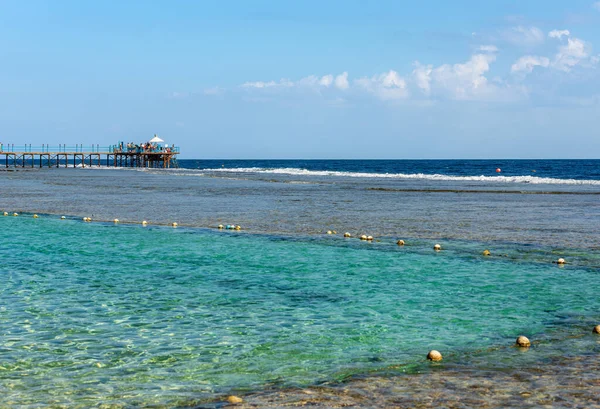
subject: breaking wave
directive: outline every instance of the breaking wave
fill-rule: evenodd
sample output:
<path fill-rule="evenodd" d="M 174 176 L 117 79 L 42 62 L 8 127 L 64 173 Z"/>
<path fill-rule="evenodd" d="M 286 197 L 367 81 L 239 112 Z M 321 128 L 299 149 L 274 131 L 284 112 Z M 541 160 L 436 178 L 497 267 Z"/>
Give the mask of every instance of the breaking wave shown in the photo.
<path fill-rule="evenodd" d="M 204 173 L 221 173 L 228 174 L 235 173 L 272 174 L 296 176 L 344 177 L 359 178 L 376 178 L 424 180 L 439 181 L 465 181 L 507 183 L 546 184 L 569 185 L 600 185 L 600 180 L 589 180 L 567 179 L 540 177 L 527 175 L 507 176 L 486 176 L 482 175 L 476 176 L 461 176 L 438 174 L 432 174 L 416 173 L 412 174 L 394 173 L 347 172 L 341 171 L 312 170 L 297 168 L 268 168 L 250 167 L 248 168 L 210 168 L 198 170 Z"/>

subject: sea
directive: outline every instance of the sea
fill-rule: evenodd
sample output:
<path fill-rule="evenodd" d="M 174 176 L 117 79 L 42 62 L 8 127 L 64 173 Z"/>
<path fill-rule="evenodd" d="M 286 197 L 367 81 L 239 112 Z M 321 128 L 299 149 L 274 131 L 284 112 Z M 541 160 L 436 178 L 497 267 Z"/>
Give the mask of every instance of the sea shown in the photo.
<path fill-rule="evenodd" d="M 0 168 L 0 408 L 218 408 L 232 406 L 226 399 L 233 394 L 243 400 L 237 407 L 586 407 L 600 407 L 600 335 L 591 332 L 600 320 L 600 160 L 179 160 L 177 169 L 106 168 Z M 529 348 L 516 348 L 515 339 L 522 334 L 532 340 Z M 425 358 L 430 350 L 440 350 L 444 360 L 432 363 Z"/>

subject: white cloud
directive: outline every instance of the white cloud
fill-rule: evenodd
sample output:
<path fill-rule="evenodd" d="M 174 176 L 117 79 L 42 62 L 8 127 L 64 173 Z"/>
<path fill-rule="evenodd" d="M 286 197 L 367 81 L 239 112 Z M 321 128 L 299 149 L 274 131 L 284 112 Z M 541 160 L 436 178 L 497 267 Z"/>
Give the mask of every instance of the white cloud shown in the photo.
<path fill-rule="evenodd" d="M 408 99 L 417 89 L 426 99 L 485 100 L 489 101 L 506 100 L 513 100 L 519 98 L 523 95 L 523 87 L 513 87 L 498 79 L 489 80 L 487 76 L 491 65 L 496 59 L 496 46 L 483 46 L 484 52 L 478 52 L 473 55 L 464 63 L 452 64 L 446 64 L 436 67 L 415 62 L 413 72 L 405 78 L 393 69 L 370 77 L 364 77 L 352 80 L 356 89 L 373 95 L 382 100 L 399 100 Z M 303 90 L 307 89 L 319 92 L 324 88 L 333 88 L 331 92 L 348 90 L 350 86 L 348 71 L 336 76 L 329 74 L 321 77 L 313 75 L 294 81 L 283 79 L 279 81 L 269 81 L 247 82 L 241 85 L 241 88 L 261 90 L 265 92 L 269 90 L 292 89 Z M 513 66 L 513 71 L 523 71 L 530 72 L 536 65 L 549 66 L 549 60 L 541 57 L 529 57 L 529 59 L 521 59 Z M 416 97 L 415 103 L 424 99 Z M 355 96 L 360 94 L 356 92 L 351 94 Z"/>
<path fill-rule="evenodd" d="M 479 47 L 479 51 L 485 52 L 489 52 L 494 53 L 498 51 L 498 49 L 496 46 L 492 45 L 483 45 Z"/>
<path fill-rule="evenodd" d="M 241 85 L 242 88 L 254 88 L 261 89 L 279 87 L 293 87 L 295 84 L 288 79 L 282 79 L 278 82 L 272 81 L 265 82 L 261 81 L 251 82 L 247 82 Z"/>
<path fill-rule="evenodd" d="M 532 26 L 531 27 L 517 26 L 504 31 L 502 35 L 506 41 L 518 46 L 531 47 L 538 45 L 544 42 L 545 37 L 543 32 L 539 28 Z"/>
<path fill-rule="evenodd" d="M 423 66 L 417 62 L 415 64 L 415 68 L 412 73 L 415 82 L 418 88 L 422 90 L 425 95 L 430 95 L 431 89 L 431 81 L 432 65 Z"/>
<path fill-rule="evenodd" d="M 491 54 L 474 54 L 466 63 L 453 65 L 445 64 L 437 68 L 433 69 L 432 74 L 433 83 L 439 92 L 447 94 L 454 99 L 476 99 L 479 97 L 490 97 L 494 91 L 495 85 L 489 84 L 487 79 L 484 74 L 489 71 L 491 63 L 496 60 L 496 56 Z"/>
<path fill-rule="evenodd" d="M 572 36 L 569 30 L 555 30 L 548 32 L 548 37 L 556 39 L 562 42 L 552 61 L 546 57 L 527 55 L 520 58 L 511 66 L 511 73 L 531 73 L 536 66 L 547 67 L 551 67 L 560 71 L 569 72 L 576 66 L 591 68 L 597 65 L 600 60 L 598 56 L 591 56 L 591 45 L 583 40 Z M 563 40 L 566 39 L 566 44 Z"/>
<path fill-rule="evenodd" d="M 343 73 L 335 77 L 335 87 L 336 87 L 341 90 L 345 90 L 349 88 L 348 76 L 348 72 L 343 72 Z"/>
<path fill-rule="evenodd" d="M 556 54 L 552 64 L 556 69 L 567 72 L 577 65 L 586 62 L 590 58 L 589 47 L 584 41 L 577 38 L 567 38 L 567 44 L 560 46 L 557 54 Z M 591 61 L 593 65 L 593 61 Z"/>
<path fill-rule="evenodd" d="M 569 30 L 553 30 L 549 32 L 548 35 L 551 38 L 556 38 L 560 40 L 562 37 L 563 36 L 569 37 L 571 35 L 570 34 Z"/>
<path fill-rule="evenodd" d="M 291 85 L 300 88 L 309 88 L 317 90 L 321 87 L 325 87 L 326 88 L 330 87 L 333 82 L 333 75 L 327 75 L 320 77 L 314 75 L 310 75 L 299 80 Z"/>
<path fill-rule="evenodd" d="M 308 76 L 296 81 L 292 81 L 288 79 L 282 79 L 278 81 L 263 81 L 247 82 L 241 85 L 242 88 L 251 89 L 263 89 L 300 88 L 307 88 L 318 89 L 319 87 L 323 87 L 327 88 L 331 86 L 334 81 L 334 76 L 330 74 L 320 77 L 313 75 Z M 345 73 L 345 74 L 347 78 L 347 73 Z"/>
<path fill-rule="evenodd" d="M 396 71 L 390 70 L 389 72 L 374 76 L 370 78 L 365 77 L 355 80 L 355 83 L 367 91 L 372 93 L 384 100 L 405 99 L 409 94 L 406 80 L 400 76 Z"/>
<path fill-rule="evenodd" d="M 397 71 L 390 70 L 389 72 L 380 76 L 381 84 L 386 88 L 406 88 L 406 81 L 398 75 Z"/>
<path fill-rule="evenodd" d="M 592 7 L 595 9 L 599 11 L 600 11 L 600 1 L 598 1 L 594 3 L 593 2 Z"/>
<path fill-rule="evenodd" d="M 292 82 L 292 86 L 298 87 L 313 88 L 320 86 L 320 78 L 314 75 L 310 75 L 310 76 L 305 77 L 295 82 Z"/>
<path fill-rule="evenodd" d="M 333 83 L 333 75 L 326 75 L 320 78 L 319 85 L 323 86 L 328 87 Z"/>
<path fill-rule="evenodd" d="M 550 61 L 547 57 L 543 57 L 528 55 L 520 58 L 511 66 L 511 72 L 514 73 L 520 72 L 531 73 L 536 66 L 549 67 Z"/>

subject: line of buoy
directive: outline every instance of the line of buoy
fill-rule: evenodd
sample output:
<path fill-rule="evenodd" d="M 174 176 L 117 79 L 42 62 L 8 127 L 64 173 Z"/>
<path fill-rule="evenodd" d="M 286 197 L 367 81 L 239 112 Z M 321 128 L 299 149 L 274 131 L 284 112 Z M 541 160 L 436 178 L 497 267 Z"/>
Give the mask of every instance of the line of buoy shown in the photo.
<path fill-rule="evenodd" d="M 85 216 L 81 219 L 82 221 L 87 222 L 91 222 L 93 218 Z M 114 218 L 116 219 L 111 220 L 113 223 L 118 224 L 122 222 L 117 218 Z M 173 222 L 169 224 L 174 227 L 175 227 L 179 226 L 177 222 Z M 240 230 L 241 228 L 240 226 L 236 226 L 232 225 L 232 229 Z M 148 224 L 148 221 L 144 220 L 140 223 L 145 226 Z M 37 214 L 33 214 L 32 217 L 37 219 L 40 216 Z M 3 214 L 5 216 L 9 216 L 9 212 L 4 211 Z M 67 219 L 67 217 L 63 215 L 59 219 L 63 220 Z M 15 212 L 11 214 L 14 216 L 19 216 L 19 213 Z M 107 220 L 99 220 L 97 221 L 103 222 L 107 222 Z M 132 223 L 130 222 L 125 222 L 128 223 Z"/>
<path fill-rule="evenodd" d="M 368 236 L 363 234 L 359 237 L 361 241 L 372 241 L 374 240 L 373 236 Z M 350 234 L 351 233 L 347 233 L 349 236 L 346 237 L 351 237 Z"/>
<path fill-rule="evenodd" d="M 359 235 L 359 239 L 363 241 L 374 241 L 373 236 L 368 236 L 364 234 L 360 236 Z M 567 263 L 564 258 L 559 258 L 559 260 L 552 262 L 561 266 Z M 442 246 L 436 243 L 433 247 L 436 252 L 442 250 Z M 491 256 L 490 250 L 486 249 L 482 252 L 482 256 Z M 395 243 L 399 246 L 404 246 L 406 241 L 400 239 Z M 347 232 L 342 235 L 346 238 L 352 237 L 351 233 Z M 325 233 L 329 235 L 337 233 L 336 232 L 329 230 Z"/>
<path fill-rule="evenodd" d="M 236 230 L 238 231 L 242 229 L 240 225 L 228 225 L 224 226 L 220 223 L 217 228 L 219 229 Z M 360 240 L 365 241 L 372 241 L 374 240 L 373 236 L 362 234 L 364 235 L 359 236 Z M 562 267 L 567 261 L 563 258 L 559 258 L 552 263 L 557 264 Z M 441 251 L 442 249 L 441 244 L 435 244 L 433 248 L 436 251 Z M 406 241 L 400 239 L 395 243 L 399 246 L 404 246 Z M 485 256 L 490 256 L 491 252 L 486 249 L 481 253 Z M 326 233 L 329 235 L 337 234 L 336 230 L 328 230 Z M 346 232 L 342 235 L 346 238 L 351 238 L 352 236 L 350 232 Z M 82 221 L 88 222 L 92 221 L 91 217 L 83 217 Z M 120 223 L 120 219 L 116 218 L 112 220 L 114 224 Z M 145 219 L 141 223 L 144 227 L 149 223 Z M 178 226 L 178 222 L 172 222 L 170 226 L 176 227 Z M 4 210 L 3 215 L 8 217 L 9 213 Z M 15 212 L 11 215 L 15 216 L 19 216 L 19 213 Z M 39 218 L 38 214 L 33 214 L 33 218 Z M 60 219 L 65 220 L 67 216 L 61 216 Z"/>
<path fill-rule="evenodd" d="M 517 337 L 514 345 L 518 347 L 523 349 L 527 349 L 531 347 L 531 341 L 525 336 L 521 335 Z M 432 350 L 426 355 L 427 360 L 434 361 L 441 361 L 443 358 L 442 354 L 436 350 Z M 592 331 L 595 334 L 600 334 L 600 325 L 596 325 Z"/>
<path fill-rule="evenodd" d="M 220 224 L 216 227 L 220 230 L 222 230 L 224 228 L 227 230 L 235 230 L 239 231 L 243 229 L 242 228 L 240 225 L 229 224 L 225 226 L 224 226 L 221 224 Z"/>

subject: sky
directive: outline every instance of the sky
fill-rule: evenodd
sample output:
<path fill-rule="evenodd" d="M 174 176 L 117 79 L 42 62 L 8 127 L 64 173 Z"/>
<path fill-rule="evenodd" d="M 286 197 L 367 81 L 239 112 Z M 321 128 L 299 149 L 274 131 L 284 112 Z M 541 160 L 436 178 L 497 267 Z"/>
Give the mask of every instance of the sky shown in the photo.
<path fill-rule="evenodd" d="M 353 0 L 338 1 L 194 0 L 152 1 L 0 0 L 0 142 L 18 145 L 98 144 L 105 147 L 118 141 L 144 143 L 155 134 L 181 149 L 181 158 L 295 159 L 582 158 L 600 158 L 600 0 L 377 1 Z"/>

